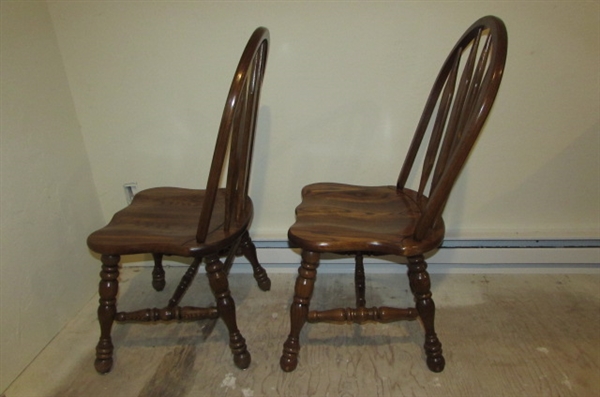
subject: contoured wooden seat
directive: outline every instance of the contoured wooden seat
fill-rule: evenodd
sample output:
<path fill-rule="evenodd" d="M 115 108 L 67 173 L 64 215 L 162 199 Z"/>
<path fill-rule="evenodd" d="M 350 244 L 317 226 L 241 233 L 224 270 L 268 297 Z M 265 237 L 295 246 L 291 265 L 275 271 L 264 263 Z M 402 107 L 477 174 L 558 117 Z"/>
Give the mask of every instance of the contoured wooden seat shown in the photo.
<path fill-rule="evenodd" d="M 491 15 L 477 20 L 463 35 L 447 57 L 433 86 L 395 186 L 356 186 L 332 183 L 319 183 L 306 186 L 302 191 L 302 202 L 296 209 L 296 221 L 289 230 L 288 237 L 292 245 L 302 249 L 302 260 L 290 310 L 291 330 L 283 348 L 280 365 L 284 371 L 293 371 L 298 363 L 300 331 L 306 322 L 361 323 L 372 321 L 385 323 L 394 321 L 421 319 L 425 330 L 424 348 L 429 369 L 435 372 L 443 371 L 445 364 L 441 344 L 436 334 L 434 326 L 435 307 L 430 289 L 430 280 L 424 255 L 439 246 L 444 238 L 444 223 L 441 215 L 451 190 L 486 119 L 496 96 L 503 73 L 507 48 L 507 34 L 503 21 Z M 415 299 L 415 308 L 380 307 L 367 307 L 365 299 L 365 283 L 363 255 L 398 255 L 407 259 L 409 284 Z M 355 276 L 356 308 L 338 308 L 322 311 L 309 311 L 320 258 L 324 252 L 355 256 Z M 406 183 L 426 135 L 430 141 L 423 149 L 423 164 L 418 188 L 414 190 L 407 188 Z M 464 53 L 466 60 L 461 62 Z"/>
<path fill-rule="evenodd" d="M 90 235 L 87 242 L 90 249 L 101 254 L 102 268 L 99 287 L 100 303 L 98 311 L 101 333 L 96 349 L 95 369 L 101 373 L 109 373 L 113 364 L 112 326 L 114 321 L 185 321 L 222 318 L 228 328 L 231 348 L 235 364 L 242 369 L 249 367 L 251 359 L 244 339 L 237 327 L 234 301 L 229 290 L 227 276 L 235 255 L 243 254 L 251 263 L 259 287 L 265 291 L 270 289 L 270 281 L 257 259 L 255 247 L 248 233 L 253 215 L 253 205 L 248 193 L 251 163 L 260 93 L 267 60 L 269 41 L 269 31 L 262 27 L 255 30 L 245 48 L 235 72 L 222 116 L 206 190 L 163 187 L 145 190 L 137 194 L 129 206 L 115 214 L 108 225 Z M 194 259 L 166 306 L 162 309 L 151 308 L 130 312 L 117 312 L 117 299 L 120 255 L 151 253 L 154 259 L 152 286 L 159 292 L 165 285 L 165 272 L 162 265 L 163 255 L 175 255 Z M 180 307 L 179 303 L 196 274 L 203 260 L 206 265 L 209 283 L 216 300 L 216 307 Z M 219 187 L 223 168 L 227 168 L 225 187 Z M 226 257 L 224 264 L 220 257 Z"/>

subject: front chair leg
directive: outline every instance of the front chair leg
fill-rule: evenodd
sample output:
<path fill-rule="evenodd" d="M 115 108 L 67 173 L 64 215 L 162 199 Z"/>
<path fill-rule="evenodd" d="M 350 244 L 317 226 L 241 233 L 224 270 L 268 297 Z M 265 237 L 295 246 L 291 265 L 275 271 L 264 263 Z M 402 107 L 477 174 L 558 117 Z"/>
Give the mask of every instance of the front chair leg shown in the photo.
<path fill-rule="evenodd" d="M 227 276 L 224 270 L 224 266 L 217 255 L 211 255 L 206 258 L 206 269 L 211 289 L 215 297 L 219 315 L 223 320 L 228 328 L 230 340 L 230 347 L 234 357 L 234 362 L 238 368 L 245 369 L 249 367 L 251 360 L 250 352 L 248 352 L 245 340 L 237 327 L 236 318 L 235 302 L 231 296 L 228 283 Z"/>
<path fill-rule="evenodd" d="M 253 273 L 258 285 L 261 290 L 266 291 L 270 290 L 271 284 L 271 280 L 269 279 L 265 270 L 260 264 L 257 257 L 256 248 L 250 237 L 248 231 L 243 235 L 241 243 L 240 249 L 245 258 L 249 261 L 253 269 Z"/>
<path fill-rule="evenodd" d="M 121 258 L 117 255 L 102 255 L 101 259 L 102 263 L 102 270 L 100 274 L 101 280 L 99 284 L 100 304 L 97 312 L 100 325 L 101 334 L 96 349 L 95 370 L 102 374 L 107 373 L 111 370 L 113 363 L 113 346 L 111 338 L 111 331 L 116 313 L 116 298 L 118 291 L 119 262 Z"/>
<path fill-rule="evenodd" d="M 435 310 L 435 306 L 430 289 L 430 278 L 426 269 L 427 265 L 423 257 L 424 256 L 408 257 L 408 274 L 410 282 L 410 286 L 415 299 L 416 307 L 425 329 L 425 340 L 424 347 L 427 358 L 427 364 L 430 370 L 434 372 L 439 372 L 443 371 L 445 364 L 445 360 L 442 354 L 442 346 L 435 332 L 434 324 Z"/>
<path fill-rule="evenodd" d="M 163 254 L 157 254 L 153 254 L 154 266 L 152 273 L 152 279 L 153 277 L 152 284 L 153 288 L 157 291 L 162 291 L 166 284 L 165 276 L 165 272 L 162 265 Z"/>
<path fill-rule="evenodd" d="M 316 278 L 316 270 L 319 264 L 319 253 L 302 250 L 302 260 L 295 286 L 295 295 L 290 309 L 291 329 L 283 348 L 283 352 L 280 361 L 280 366 L 283 371 L 290 372 L 294 370 L 297 366 L 300 347 L 299 339 L 300 331 L 307 320 L 310 302 Z"/>

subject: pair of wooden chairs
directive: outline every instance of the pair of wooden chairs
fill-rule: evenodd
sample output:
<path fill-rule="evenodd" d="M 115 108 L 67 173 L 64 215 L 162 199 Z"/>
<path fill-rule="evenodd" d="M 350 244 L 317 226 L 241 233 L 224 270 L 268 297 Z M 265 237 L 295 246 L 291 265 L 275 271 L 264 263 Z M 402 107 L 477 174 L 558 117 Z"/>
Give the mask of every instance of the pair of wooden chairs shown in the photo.
<path fill-rule="evenodd" d="M 291 243 L 302 250 L 302 260 L 290 310 L 291 331 L 284 345 L 280 365 L 285 372 L 295 370 L 298 361 L 300 332 L 305 322 L 389 322 L 421 318 L 425 331 L 425 352 L 429 369 L 438 372 L 443 370 L 445 363 L 440 342 L 434 328 L 435 306 L 431 296 L 430 281 L 424 255 L 438 247 L 444 239 L 443 210 L 451 189 L 490 111 L 502 78 L 507 48 L 507 32 L 501 20 L 491 15 L 477 20 L 459 40 L 444 63 L 431 91 L 396 185 L 371 187 L 326 183 L 308 185 L 302 191 L 302 202 L 296 209 L 296 222 L 289 230 L 288 237 Z M 245 341 L 236 324 L 235 304 L 229 290 L 227 276 L 236 255 L 244 255 L 252 265 L 255 279 L 262 290 L 270 290 L 270 280 L 257 259 L 255 247 L 249 235 L 253 209 L 248 189 L 259 97 L 266 64 L 269 42 L 269 31 L 259 27 L 250 38 L 236 70 L 223 113 L 206 189 L 154 188 L 138 193 L 130 205 L 116 214 L 108 225 L 90 235 L 88 247 L 101 255 L 102 265 L 98 314 L 101 332 L 96 351 L 95 369 L 101 373 L 109 372 L 113 365 L 111 331 L 114 321 L 174 321 L 223 318 L 229 332 L 229 342 L 235 365 L 246 369 L 251 361 Z M 165 254 L 192 258 L 192 262 L 166 307 L 146 309 L 125 313 L 116 310 L 120 256 L 150 252 L 154 257 L 153 288 L 159 291 L 165 287 L 165 273 L 161 263 Z M 409 283 L 416 303 L 414 308 L 366 307 L 363 256 L 389 254 L 407 258 Z M 321 253 L 351 255 L 356 258 L 355 278 L 356 308 L 341 308 L 323 311 L 308 311 Z M 180 302 L 203 261 L 217 307 L 179 307 Z M 406 184 L 417 158 L 422 159 L 421 175 L 417 190 L 407 189 Z M 225 187 L 219 185 L 226 163 Z M 427 137 L 428 145 L 420 150 Z"/>

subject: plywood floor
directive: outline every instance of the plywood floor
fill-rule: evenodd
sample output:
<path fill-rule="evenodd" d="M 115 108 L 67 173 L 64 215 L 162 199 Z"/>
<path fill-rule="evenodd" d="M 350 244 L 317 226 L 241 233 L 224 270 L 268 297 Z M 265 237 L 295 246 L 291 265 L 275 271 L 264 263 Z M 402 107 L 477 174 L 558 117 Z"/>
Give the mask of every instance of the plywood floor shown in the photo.
<path fill-rule="evenodd" d="M 423 335 L 418 321 L 387 324 L 349 325 L 307 324 L 303 331 L 300 364 L 295 372 L 283 374 L 278 365 L 282 344 L 289 330 L 288 310 L 295 278 L 293 274 L 271 274 L 273 284 L 271 292 L 260 292 L 250 275 L 232 274 L 230 284 L 238 309 L 238 324 L 247 341 L 253 360 L 249 369 L 242 371 L 234 366 L 227 343 L 226 329 L 222 321 L 163 325 L 118 324 L 114 327 L 115 365 L 111 374 L 100 376 L 93 370 L 94 348 L 99 333 L 95 313 L 97 300 L 93 299 L 38 357 L 5 393 L 6 397 L 54 396 L 58 397 L 179 396 L 362 396 L 600 396 L 600 275 L 432 275 L 434 297 L 438 308 L 437 327 L 447 360 L 446 370 L 438 375 L 427 370 L 422 349 Z M 149 288 L 150 268 L 125 268 L 121 280 L 121 298 L 143 305 L 163 306 L 157 298 L 168 295 L 168 291 L 157 293 Z M 397 275 L 368 275 L 367 304 L 377 305 L 390 300 L 412 303 L 403 271 Z M 324 308 L 333 297 L 353 303 L 352 275 L 319 274 L 312 307 Z M 201 273 L 182 304 L 205 304 L 212 301 L 205 277 Z M 183 268 L 169 268 L 167 275 L 172 288 L 183 272 Z M 123 304 L 120 310 L 131 308 Z"/>

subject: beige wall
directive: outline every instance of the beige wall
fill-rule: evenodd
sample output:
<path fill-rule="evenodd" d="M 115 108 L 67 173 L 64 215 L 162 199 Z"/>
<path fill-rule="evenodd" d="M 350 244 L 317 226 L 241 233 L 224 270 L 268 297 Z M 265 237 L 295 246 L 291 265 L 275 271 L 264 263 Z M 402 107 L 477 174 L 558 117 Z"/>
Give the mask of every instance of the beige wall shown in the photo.
<path fill-rule="evenodd" d="M 484 14 L 496 14 L 505 20 L 509 31 L 509 56 L 504 82 L 484 133 L 457 186 L 445 213 L 451 237 L 598 237 L 600 206 L 599 44 L 600 26 L 599 2 L 151 2 L 1 2 L 2 26 L 1 313 L 1 391 L 96 290 L 98 264 L 85 247 L 85 237 L 125 204 L 122 183 L 135 181 L 141 189 L 161 185 L 203 187 L 225 96 L 245 40 L 256 26 L 265 25 L 272 31 L 272 46 L 263 94 L 252 190 L 257 212 L 253 229 L 255 237 L 285 239 L 303 184 L 326 180 L 363 184 L 393 184 L 431 83 L 451 46 L 469 24 Z"/>
<path fill-rule="evenodd" d="M 85 237 L 103 221 L 100 207 L 92 180 L 90 167 L 46 4 L 42 2 L 1 2 L 1 163 L 0 318 L 0 393 L 96 292 L 99 266 L 86 248 Z"/>
<path fill-rule="evenodd" d="M 253 229 L 255 237 L 285 239 L 303 185 L 317 181 L 337 181 L 360 184 L 394 184 L 404 155 L 432 82 L 449 50 L 466 27 L 481 15 L 494 14 L 503 18 L 509 30 L 509 54 L 505 78 L 489 122 L 445 212 L 450 236 L 522 238 L 597 237 L 600 233 L 599 53 L 599 2 L 170 2 L 133 2 L 55 2 L 50 7 L 105 218 L 125 205 L 122 183 L 136 181 L 140 189 L 161 185 L 203 187 L 226 91 L 245 41 L 255 26 L 264 25 L 271 30 L 272 44 L 265 82 L 252 193 L 257 209 Z"/>

